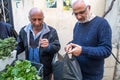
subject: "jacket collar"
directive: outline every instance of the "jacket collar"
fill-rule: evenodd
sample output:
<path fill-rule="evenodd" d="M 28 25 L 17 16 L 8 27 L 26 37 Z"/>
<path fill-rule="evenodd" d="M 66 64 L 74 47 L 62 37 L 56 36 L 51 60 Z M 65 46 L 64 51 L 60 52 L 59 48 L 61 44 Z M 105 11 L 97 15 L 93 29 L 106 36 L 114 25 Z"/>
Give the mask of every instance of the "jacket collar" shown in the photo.
<path fill-rule="evenodd" d="M 42 34 L 45 34 L 49 32 L 50 30 L 47 24 L 43 22 L 43 30 Z M 29 28 L 33 25 L 31 23 L 27 25 L 24 29 L 26 33 L 31 29 Z"/>
<path fill-rule="evenodd" d="M 28 47 L 29 45 L 30 47 L 30 38 L 29 40 L 30 34 L 30 27 L 33 25 L 31 23 L 27 25 L 24 29 L 27 34 Z M 49 31 L 50 33 L 50 29 L 46 23 L 43 23 L 43 30 L 41 34 L 40 39 L 42 39 L 44 34 L 48 33 Z"/>

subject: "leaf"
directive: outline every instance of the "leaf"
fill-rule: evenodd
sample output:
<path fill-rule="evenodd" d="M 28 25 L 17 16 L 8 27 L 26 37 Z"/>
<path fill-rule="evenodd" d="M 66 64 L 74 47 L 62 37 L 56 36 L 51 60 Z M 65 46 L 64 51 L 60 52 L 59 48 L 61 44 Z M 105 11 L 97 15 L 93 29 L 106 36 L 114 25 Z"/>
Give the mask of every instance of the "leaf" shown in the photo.
<path fill-rule="evenodd" d="M 33 67 L 31 63 L 31 62 L 27 60 L 23 60 L 23 61 L 18 60 L 16 61 L 15 61 L 13 66 L 7 65 L 6 67 L 6 71 L 2 73 L 1 72 L 0 80 L 2 80 L 3 77 L 4 79 L 5 80 L 40 80 L 40 78 L 37 74 L 37 70 L 34 65 Z"/>

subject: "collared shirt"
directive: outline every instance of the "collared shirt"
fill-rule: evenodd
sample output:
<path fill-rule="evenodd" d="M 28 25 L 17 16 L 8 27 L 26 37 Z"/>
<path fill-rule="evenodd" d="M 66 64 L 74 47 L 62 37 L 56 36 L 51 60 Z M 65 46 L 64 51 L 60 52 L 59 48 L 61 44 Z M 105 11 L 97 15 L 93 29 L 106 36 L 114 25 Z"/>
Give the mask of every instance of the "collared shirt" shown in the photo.
<path fill-rule="evenodd" d="M 29 28 L 29 29 L 32 33 L 34 38 L 34 40 L 38 38 L 43 31 L 44 30 L 44 26 L 43 29 L 40 31 L 35 35 L 33 31 L 31 24 Z"/>
<path fill-rule="evenodd" d="M 35 47 L 32 47 L 31 45 L 29 45 L 30 47 L 29 47 L 29 59 L 32 62 L 40 63 L 40 57 L 39 58 L 40 50 L 39 47 L 40 45 L 39 44 L 40 44 L 40 42 L 38 42 L 38 47 L 35 48 Z M 36 40 L 41 37 L 41 36 L 43 33 L 47 29 L 45 28 L 45 24 L 43 24 L 43 29 L 35 35 L 32 28 L 32 25 L 29 25 L 29 28 L 28 28 L 30 31 L 32 33 L 34 40 Z M 50 45 L 48 45 L 48 48 L 47 51 L 49 51 L 50 48 Z M 30 41 L 30 35 L 29 35 L 29 41 Z M 29 34 L 30 34 L 30 33 Z"/>
<path fill-rule="evenodd" d="M 39 58 L 40 51 L 39 47 L 33 48 L 35 47 L 30 46 L 29 51 L 29 59 L 31 62 L 40 63 L 40 56 Z M 30 24 L 29 29 L 32 33 L 34 39 L 35 41 L 38 37 L 39 39 L 39 37 L 42 33 L 44 29 L 44 26 L 43 29 L 40 31 L 35 35 L 32 28 L 32 24 L 31 26 Z M 39 41 L 38 44 L 39 46 Z"/>

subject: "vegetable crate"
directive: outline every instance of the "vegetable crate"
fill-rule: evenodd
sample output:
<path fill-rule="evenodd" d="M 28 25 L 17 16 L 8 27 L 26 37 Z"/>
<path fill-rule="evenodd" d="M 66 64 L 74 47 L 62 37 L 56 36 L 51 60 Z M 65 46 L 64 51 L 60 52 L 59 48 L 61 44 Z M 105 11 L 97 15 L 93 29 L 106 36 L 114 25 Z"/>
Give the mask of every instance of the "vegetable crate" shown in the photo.
<path fill-rule="evenodd" d="M 38 75 L 42 78 L 42 80 L 43 80 L 43 68 L 43 64 L 32 62 L 31 61 L 32 66 L 35 66 L 37 70 Z"/>
<path fill-rule="evenodd" d="M 38 63 L 31 62 L 27 60 L 20 60 L 16 59 L 16 61 L 15 59 L 11 65 L 7 65 L 5 69 L 4 70 L 0 72 L 0 80 L 43 80 L 43 65 Z"/>

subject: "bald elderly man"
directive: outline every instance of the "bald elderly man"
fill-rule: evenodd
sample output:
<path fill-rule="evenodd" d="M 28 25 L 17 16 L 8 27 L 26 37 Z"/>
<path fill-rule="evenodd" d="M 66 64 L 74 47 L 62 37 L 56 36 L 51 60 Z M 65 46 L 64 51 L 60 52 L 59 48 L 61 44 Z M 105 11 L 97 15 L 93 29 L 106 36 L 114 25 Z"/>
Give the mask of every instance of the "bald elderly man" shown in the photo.
<path fill-rule="evenodd" d="M 83 80 L 102 80 L 104 71 L 104 62 L 105 58 L 109 57 L 111 53 L 112 48 L 112 44 L 111 39 L 112 33 L 111 28 L 108 22 L 104 19 L 100 17 L 94 15 L 91 11 L 91 5 L 86 1 L 90 1 L 88 0 L 72 0 L 72 4 L 73 14 L 76 18 L 78 20 L 75 25 L 73 33 L 73 40 L 69 43 L 71 44 L 66 45 L 65 50 L 67 52 L 74 55 L 77 59 L 81 67 L 82 74 L 83 76 Z"/>
<path fill-rule="evenodd" d="M 54 54 L 58 52 L 60 49 L 60 45 L 58 35 L 56 30 L 52 27 L 48 25 L 44 22 L 44 15 L 43 11 L 38 8 L 34 7 L 36 8 L 32 8 L 29 13 L 29 19 L 30 23 L 22 28 L 19 33 L 18 45 L 17 49 L 17 53 L 19 54 L 24 51 L 25 51 L 25 53 L 26 59 L 32 62 L 38 63 L 42 63 L 44 67 L 44 80 L 50 80 L 50 77 L 52 72 L 52 68 L 51 64 L 52 60 Z"/>

